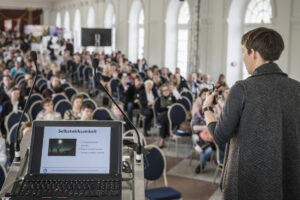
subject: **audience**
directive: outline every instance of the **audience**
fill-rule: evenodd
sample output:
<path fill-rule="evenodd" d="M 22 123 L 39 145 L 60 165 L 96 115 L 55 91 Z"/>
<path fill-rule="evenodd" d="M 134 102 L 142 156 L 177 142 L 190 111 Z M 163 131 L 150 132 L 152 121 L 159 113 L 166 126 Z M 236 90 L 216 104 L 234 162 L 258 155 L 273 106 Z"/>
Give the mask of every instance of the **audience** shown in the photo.
<path fill-rule="evenodd" d="M 64 113 L 64 120 L 77 120 L 81 119 L 81 108 L 83 100 L 83 96 L 78 94 L 77 94 L 73 95 L 73 96 L 71 100 L 72 105 L 72 109 L 68 110 Z"/>
<path fill-rule="evenodd" d="M 80 116 L 80 120 L 92 120 L 93 106 L 93 105 L 88 102 L 83 102 L 85 103 L 82 103 L 81 107 Z"/>
<path fill-rule="evenodd" d="M 51 98 L 45 98 L 42 102 L 43 110 L 39 112 L 39 113 L 36 118 L 36 120 L 61 120 L 61 114 L 54 111 L 53 110 L 53 103 Z"/>

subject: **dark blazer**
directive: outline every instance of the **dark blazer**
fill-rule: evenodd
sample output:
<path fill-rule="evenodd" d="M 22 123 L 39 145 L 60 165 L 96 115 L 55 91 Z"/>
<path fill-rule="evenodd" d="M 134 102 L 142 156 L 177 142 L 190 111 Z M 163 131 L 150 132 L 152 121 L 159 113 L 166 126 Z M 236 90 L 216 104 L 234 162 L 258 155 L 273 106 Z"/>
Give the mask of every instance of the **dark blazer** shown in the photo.
<path fill-rule="evenodd" d="M 209 129 L 217 144 L 221 144 L 228 143 L 226 149 L 223 172 L 222 173 L 221 188 L 223 192 L 223 198 L 227 200 L 287 200 L 300 199 L 300 108 L 299 104 L 300 100 L 300 84 L 298 81 L 288 78 L 275 63 L 269 63 L 258 67 L 250 77 L 243 81 L 239 81 L 232 87 L 225 106 L 218 123 L 213 122 L 208 125 Z"/>
<path fill-rule="evenodd" d="M 145 88 L 142 90 L 140 90 L 139 95 L 140 99 L 139 97 L 140 103 L 143 108 L 148 107 L 148 102 Z M 158 96 L 158 95 L 156 91 L 157 90 L 152 90 L 152 92 L 155 100 L 157 98 Z"/>

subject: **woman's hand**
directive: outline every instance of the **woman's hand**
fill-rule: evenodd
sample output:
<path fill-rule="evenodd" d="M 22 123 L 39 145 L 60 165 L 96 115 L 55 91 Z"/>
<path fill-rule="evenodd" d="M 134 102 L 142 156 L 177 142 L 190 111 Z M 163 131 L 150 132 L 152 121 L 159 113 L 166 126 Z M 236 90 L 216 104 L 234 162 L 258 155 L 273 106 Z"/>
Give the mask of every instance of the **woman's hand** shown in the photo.
<path fill-rule="evenodd" d="M 218 91 L 215 91 L 211 94 L 207 93 L 206 96 L 206 98 L 203 104 L 203 108 L 210 107 L 214 107 L 213 101 L 215 96 L 218 95 Z"/>

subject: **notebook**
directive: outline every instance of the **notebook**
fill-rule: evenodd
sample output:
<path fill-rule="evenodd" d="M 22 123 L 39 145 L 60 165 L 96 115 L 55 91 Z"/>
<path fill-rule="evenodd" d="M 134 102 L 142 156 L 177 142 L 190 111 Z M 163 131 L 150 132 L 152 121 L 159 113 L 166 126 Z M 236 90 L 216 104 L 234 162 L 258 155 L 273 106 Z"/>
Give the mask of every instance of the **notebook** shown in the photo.
<path fill-rule="evenodd" d="M 28 171 L 25 179 L 14 186 L 12 194 L 13 199 L 95 199 L 102 199 L 121 200 L 122 141 L 122 122 L 118 121 L 34 121 L 33 124 Z"/>

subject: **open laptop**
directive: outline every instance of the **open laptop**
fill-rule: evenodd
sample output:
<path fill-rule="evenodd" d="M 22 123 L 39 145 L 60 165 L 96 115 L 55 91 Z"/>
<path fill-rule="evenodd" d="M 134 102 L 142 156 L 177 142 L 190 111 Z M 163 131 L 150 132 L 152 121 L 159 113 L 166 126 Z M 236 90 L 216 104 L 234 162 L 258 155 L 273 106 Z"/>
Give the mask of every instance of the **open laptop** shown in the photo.
<path fill-rule="evenodd" d="M 28 172 L 23 181 L 20 181 L 15 184 L 12 191 L 11 199 L 82 199 L 86 200 L 90 199 L 121 200 L 122 140 L 122 122 L 118 121 L 34 121 L 33 124 L 30 153 L 29 154 L 29 161 Z"/>

